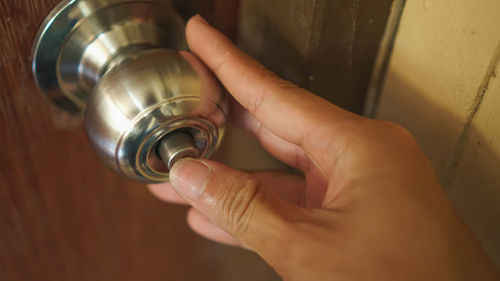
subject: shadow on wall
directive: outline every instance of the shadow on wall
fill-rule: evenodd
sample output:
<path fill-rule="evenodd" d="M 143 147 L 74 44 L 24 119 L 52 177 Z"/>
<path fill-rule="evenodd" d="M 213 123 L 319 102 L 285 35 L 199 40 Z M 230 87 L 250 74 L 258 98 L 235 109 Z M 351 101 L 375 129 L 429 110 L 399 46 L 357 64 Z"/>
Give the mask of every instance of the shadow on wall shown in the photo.
<path fill-rule="evenodd" d="M 415 136 L 426 154 L 434 165 L 446 193 L 459 213 L 471 228 L 487 253 L 492 259 L 498 268 L 500 268 L 500 226 L 498 222 L 500 216 L 500 155 L 497 155 L 500 140 L 490 139 L 479 130 L 474 122 L 463 132 L 465 122 L 445 108 L 436 104 L 408 82 L 398 76 L 393 72 L 389 72 L 386 81 L 390 80 L 391 86 L 383 94 L 391 97 L 382 100 L 377 118 L 395 122 L 410 130 Z"/>
<path fill-rule="evenodd" d="M 239 47 L 265 66 L 284 79 L 288 80 L 303 88 L 307 88 L 308 85 L 309 67 L 307 59 L 288 39 L 278 27 L 264 14 L 257 11 L 253 11 L 242 24 L 240 37 L 238 43 Z"/>
<path fill-rule="evenodd" d="M 336 1 L 322 0 L 312 1 L 302 0 L 298 1 L 280 0 L 271 1 L 259 0 L 243 0 L 240 21 L 239 46 L 278 75 L 348 110 L 358 113 L 362 112 L 375 58 L 385 26 L 392 1 L 388 0 L 372 1 Z"/>

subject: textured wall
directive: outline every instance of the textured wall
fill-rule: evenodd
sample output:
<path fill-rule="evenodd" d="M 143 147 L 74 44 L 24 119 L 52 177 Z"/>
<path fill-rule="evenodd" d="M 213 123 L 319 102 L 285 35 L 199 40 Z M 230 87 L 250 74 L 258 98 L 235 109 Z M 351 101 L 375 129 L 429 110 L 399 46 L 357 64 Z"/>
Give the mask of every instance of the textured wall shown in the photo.
<path fill-rule="evenodd" d="M 416 137 L 437 169 L 447 194 L 467 223 L 471 226 L 485 249 L 500 267 L 500 194 L 500 117 L 498 111 L 500 104 L 500 82 L 496 76 L 499 72 L 500 34 L 498 23 L 500 16 L 500 2 L 496 0 L 457 0 L 453 1 L 439 0 L 408 0 L 403 13 L 378 110 L 378 118 L 394 121 L 409 129 Z"/>
<path fill-rule="evenodd" d="M 369 82 L 378 47 L 384 31 L 392 0 L 345 0 L 341 1 L 321 0 L 242 0 L 241 5 L 239 43 L 242 48 L 279 75 L 329 100 L 342 107 L 358 113 L 362 111 Z"/>
<path fill-rule="evenodd" d="M 280 76 L 323 97 L 340 106 L 358 113 L 362 111 L 373 65 L 391 6 L 393 0 L 345 0 L 341 1 L 319 0 L 242 0 L 240 4 L 239 30 L 237 43 L 244 50 Z M 224 145 L 217 159 L 241 169 L 284 168 L 278 162 L 260 149 L 258 145 L 241 131 L 230 128 Z"/>

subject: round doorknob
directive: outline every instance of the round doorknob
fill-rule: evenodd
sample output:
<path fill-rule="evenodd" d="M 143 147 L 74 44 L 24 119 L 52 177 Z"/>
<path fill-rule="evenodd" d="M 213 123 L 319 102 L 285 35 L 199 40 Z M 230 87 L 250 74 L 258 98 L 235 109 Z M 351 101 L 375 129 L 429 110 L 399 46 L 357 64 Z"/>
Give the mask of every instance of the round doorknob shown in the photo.
<path fill-rule="evenodd" d="M 160 1 L 96 0 L 78 0 L 61 3 L 51 12 L 43 24 L 35 42 L 33 54 L 33 71 L 36 82 L 43 93 L 56 105 L 71 112 L 83 115 L 89 140 L 100 159 L 110 168 L 120 174 L 141 182 L 162 182 L 168 180 L 169 170 L 177 160 L 187 157 L 210 157 L 222 141 L 227 114 L 227 100 L 218 82 L 202 62 L 189 52 L 185 51 L 184 24 L 178 15 L 167 5 Z"/>
<path fill-rule="evenodd" d="M 100 78 L 88 100 L 85 112 L 85 120 L 87 132 L 95 151 L 108 166 L 129 177 L 140 180 L 162 181 L 167 179 L 168 171 L 175 161 L 183 157 L 209 157 L 220 143 L 225 121 L 225 103 L 219 85 L 201 62 L 190 53 L 165 49 L 151 49 L 127 55 L 123 62 L 113 68 Z"/>

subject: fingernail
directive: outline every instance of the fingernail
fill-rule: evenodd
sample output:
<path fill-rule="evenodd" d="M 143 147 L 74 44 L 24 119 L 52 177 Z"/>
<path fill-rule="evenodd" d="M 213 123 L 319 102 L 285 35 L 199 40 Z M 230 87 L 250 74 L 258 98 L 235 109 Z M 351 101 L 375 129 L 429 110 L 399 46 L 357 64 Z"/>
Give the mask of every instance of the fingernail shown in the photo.
<path fill-rule="evenodd" d="M 172 168 L 170 172 L 170 180 L 173 187 L 180 195 L 186 198 L 195 199 L 200 196 L 204 189 L 205 185 L 211 174 L 211 172 L 209 168 L 204 162 L 188 158 L 177 161 Z"/>
<path fill-rule="evenodd" d="M 205 24 L 209 24 L 204 17 L 203 17 L 199 14 L 197 14 L 196 17 L 199 21 Z"/>

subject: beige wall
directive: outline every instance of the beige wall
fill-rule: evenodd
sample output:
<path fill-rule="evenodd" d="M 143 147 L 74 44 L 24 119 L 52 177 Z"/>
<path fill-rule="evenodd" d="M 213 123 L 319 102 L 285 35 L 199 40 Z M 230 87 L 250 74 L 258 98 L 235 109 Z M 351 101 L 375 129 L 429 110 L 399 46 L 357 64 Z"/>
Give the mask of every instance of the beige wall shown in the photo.
<path fill-rule="evenodd" d="M 437 169 L 445 190 L 460 213 L 473 230 L 485 249 L 500 268 L 500 82 L 496 75 L 500 70 L 499 64 L 500 48 L 500 0 L 407 0 L 402 17 L 378 110 L 378 118 L 397 122 L 407 128 L 414 134 Z"/>

